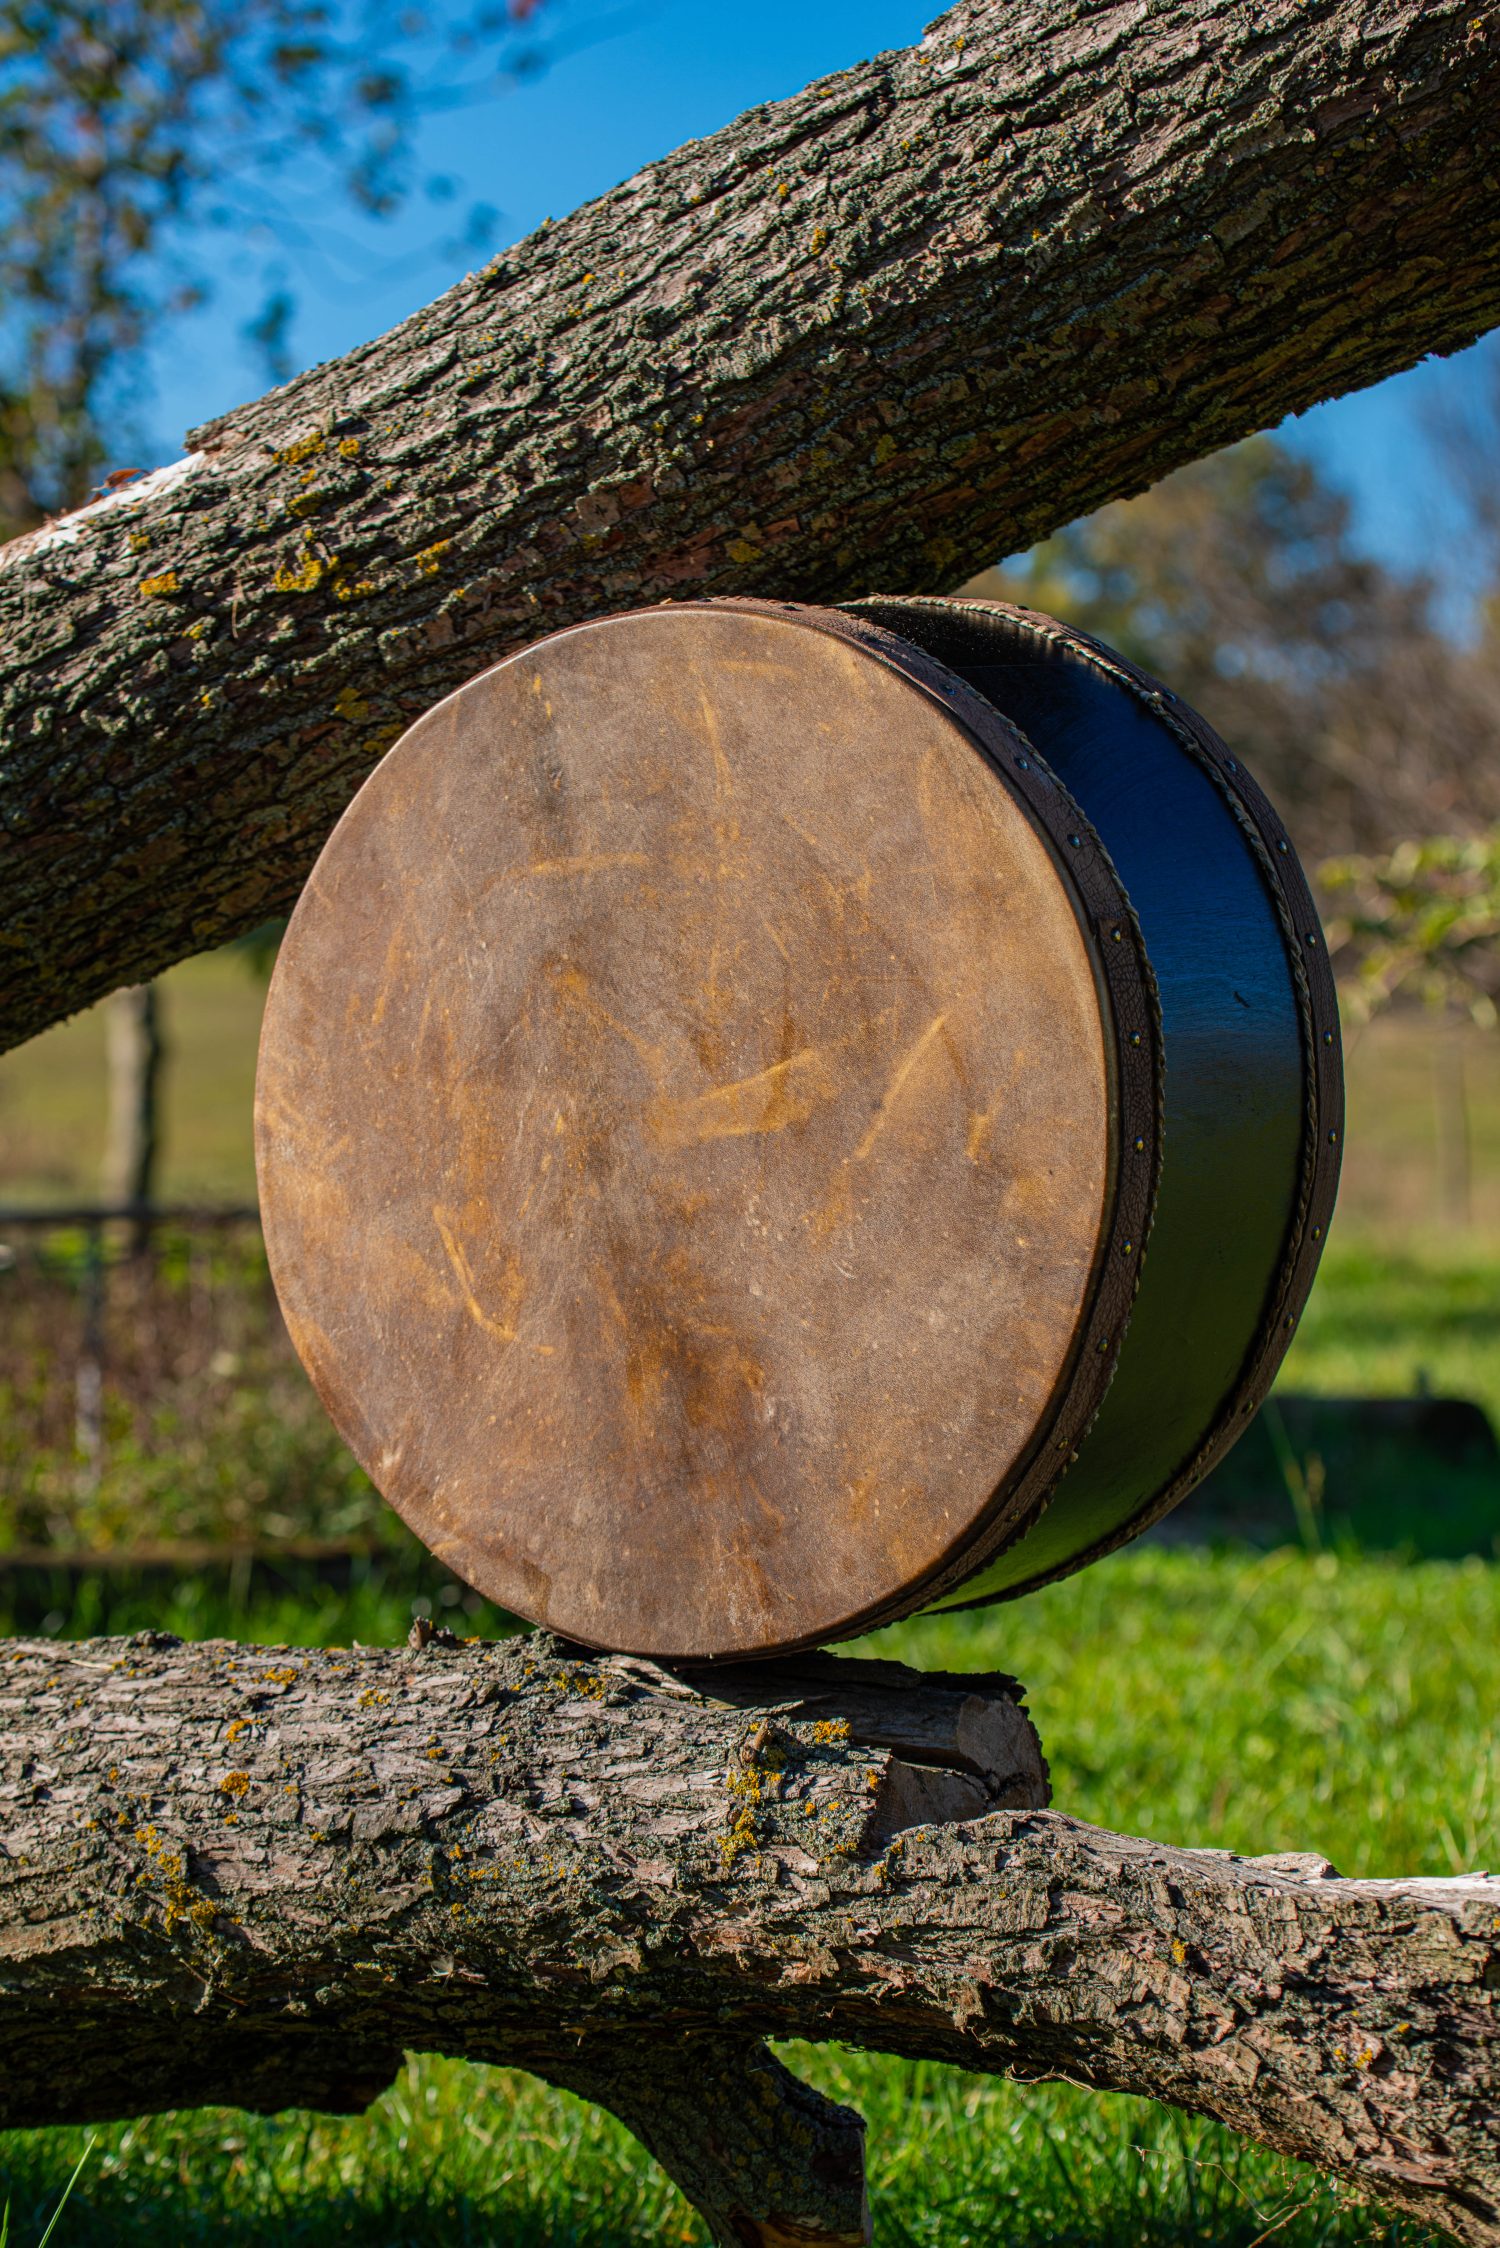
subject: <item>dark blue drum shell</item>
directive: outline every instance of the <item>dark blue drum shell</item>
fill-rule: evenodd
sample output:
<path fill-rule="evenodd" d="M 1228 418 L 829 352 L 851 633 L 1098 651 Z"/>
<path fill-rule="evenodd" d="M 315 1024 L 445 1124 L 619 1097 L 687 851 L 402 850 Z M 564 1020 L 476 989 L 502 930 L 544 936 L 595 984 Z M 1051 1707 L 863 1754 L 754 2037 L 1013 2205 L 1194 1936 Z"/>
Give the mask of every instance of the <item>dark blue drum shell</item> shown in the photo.
<path fill-rule="evenodd" d="M 1029 611 L 963 600 L 879 598 L 848 605 L 854 614 L 895 633 L 956 673 L 1024 734 L 1094 826 L 1134 906 L 1159 990 L 1164 1044 L 1164 1143 L 1158 1200 L 1133 1312 L 1106 1399 L 1041 1515 L 942 1589 L 942 1605 L 971 1605 L 1018 1595 L 1110 1552 L 1166 1513 L 1235 1441 L 1267 1391 L 1310 1290 L 1335 1197 L 1344 1118 L 1335 992 L 1309 890 L 1283 827 L 1258 787 L 1212 730 L 1167 690 L 1091 638 Z"/>

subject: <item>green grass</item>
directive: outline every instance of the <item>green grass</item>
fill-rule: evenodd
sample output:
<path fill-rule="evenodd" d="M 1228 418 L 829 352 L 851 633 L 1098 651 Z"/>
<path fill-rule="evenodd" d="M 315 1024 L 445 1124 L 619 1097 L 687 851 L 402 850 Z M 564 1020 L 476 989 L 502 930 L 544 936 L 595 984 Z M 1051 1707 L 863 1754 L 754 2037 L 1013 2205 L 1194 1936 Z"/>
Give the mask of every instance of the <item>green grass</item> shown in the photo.
<path fill-rule="evenodd" d="M 78 2159 L 53 2212 L 46 2222 L 38 2243 L 38 2248 L 46 2248 L 54 2233 L 86 2163 L 97 2142 L 96 2136 L 91 2135 Z M 10 2248 L 10 2229 L 11 2207 L 8 2199 L 0 2211 L 0 2248 Z"/>
<path fill-rule="evenodd" d="M 412 2062 L 364 2120 L 255 2119 L 229 2112 L 147 2120 L 107 2134 L 70 2208 L 58 2248 L 157 2248 L 162 2240 L 232 2243 L 234 2248 L 328 2248 L 341 2241 L 383 2248 L 650 2248 L 650 2244 L 703 2242 L 704 2232 L 660 2173 L 614 2120 L 522 2076 L 431 2059 Z M 1288 2248 L 1417 2248 L 1431 2237 L 1419 2227 L 1387 2225 L 1351 2194 L 1206 2125 L 1142 2103 L 1056 2086 L 1017 2088 L 927 2066 L 787 2047 L 786 2058 L 834 2095 L 859 2105 L 870 2123 L 869 2170 L 880 2248 L 1189 2248 L 1252 2248 L 1270 2233 Z M 5 2146 L 19 2225 L 54 2205 L 57 2180 L 78 2133 L 13 2134 Z M 18 2228 L 16 2248 L 36 2237 Z"/>
<path fill-rule="evenodd" d="M 1500 1745 L 1493 1718 L 1500 1701 L 1500 1569 L 1478 1560 L 1444 1563 L 1280 1550 L 1265 1556 L 1136 1547 L 1007 1608 L 912 1621 L 874 1637 L 867 1646 L 929 1667 L 1008 1668 L 1023 1680 L 1050 1760 L 1057 1807 L 1100 1824 L 1183 1844 L 1255 1851 L 1316 1848 L 1353 1876 L 1459 1872 L 1492 1859 L 1500 1839 Z"/>

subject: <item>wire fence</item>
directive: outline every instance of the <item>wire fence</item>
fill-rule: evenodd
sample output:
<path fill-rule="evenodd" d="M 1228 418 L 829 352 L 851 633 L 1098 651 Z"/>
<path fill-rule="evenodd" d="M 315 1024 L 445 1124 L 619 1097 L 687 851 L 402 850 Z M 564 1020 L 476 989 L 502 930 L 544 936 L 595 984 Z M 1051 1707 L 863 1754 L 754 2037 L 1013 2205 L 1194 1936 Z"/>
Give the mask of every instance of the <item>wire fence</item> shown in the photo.
<path fill-rule="evenodd" d="M 255 1207 L 75 1205 L 48 1208 L 0 1207 L 0 1553 L 76 1551 L 101 1556 L 166 1545 L 358 1544 L 380 1535 L 385 1510 L 322 1413 L 290 1345 L 277 1305 Z"/>

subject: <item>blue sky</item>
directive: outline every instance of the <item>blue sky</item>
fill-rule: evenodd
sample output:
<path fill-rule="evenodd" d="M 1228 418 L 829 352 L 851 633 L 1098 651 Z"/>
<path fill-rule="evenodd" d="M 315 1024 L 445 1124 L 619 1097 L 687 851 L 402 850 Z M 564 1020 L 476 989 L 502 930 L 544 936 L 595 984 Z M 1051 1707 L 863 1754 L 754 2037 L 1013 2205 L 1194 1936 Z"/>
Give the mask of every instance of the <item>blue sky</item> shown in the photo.
<path fill-rule="evenodd" d="M 706 0 L 555 0 L 539 23 L 558 51 L 545 74 L 484 105 L 445 115 L 426 130 L 423 154 L 432 168 L 458 174 L 467 195 L 500 207 L 502 243 L 518 239 L 549 215 L 561 215 L 687 139 L 709 134 L 753 103 L 787 96 L 812 79 L 918 37 L 935 9 L 894 0 L 765 0 L 750 7 Z M 1455 386 L 1495 379 L 1500 370 L 1499 335 L 1453 361 L 1433 361 L 1364 393 L 1321 406 L 1283 429 L 1352 495 L 1361 540 L 1393 564 L 1432 568 L 1462 607 L 1452 523 L 1433 494 L 1424 434 L 1429 411 Z M 454 278 L 469 260 L 445 261 L 436 248 L 445 216 L 419 204 L 387 227 L 363 226 L 340 214 L 304 213 L 312 228 L 327 228 L 320 251 L 286 258 L 286 277 L 300 305 L 292 342 L 299 365 L 326 359 L 387 328 Z M 167 457 L 186 426 L 259 393 L 265 381 L 239 336 L 266 246 L 239 259 L 227 243 L 211 310 L 175 328 L 154 361 L 148 419 L 158 455 Z"/>

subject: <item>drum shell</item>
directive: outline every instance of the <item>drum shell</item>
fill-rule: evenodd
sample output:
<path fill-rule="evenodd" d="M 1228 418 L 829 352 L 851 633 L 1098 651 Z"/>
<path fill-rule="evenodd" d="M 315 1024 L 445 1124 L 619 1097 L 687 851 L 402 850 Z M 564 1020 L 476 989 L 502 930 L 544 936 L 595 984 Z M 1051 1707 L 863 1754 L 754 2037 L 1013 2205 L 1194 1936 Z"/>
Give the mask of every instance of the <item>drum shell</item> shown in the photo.
<path fill-rule="evenodd" d="M 1018 727 L 1093 823 L 1132 900 L 1148 949 L 1162 1011 L 1165 1137 L 1161 1182 L 1139 1290 L 1108 1398 L 1038 1521 L 960 1586 L 950 1579 L 947 1597 L 963 1605 L 1014 1596 L 1099 1558 L 1165 1515 L 1234 1443 L 1266 1394 L 1307 1299 L 1334 1205 L 1342 1146 L 1343 1092 L 1336 996 L 1313 901 L 1285 828 L 1250 775 L 1203 719 L 1112 650 L 1051 618 L 998 603 L 883 598 L 852 605 L 952 668 Z"/>

